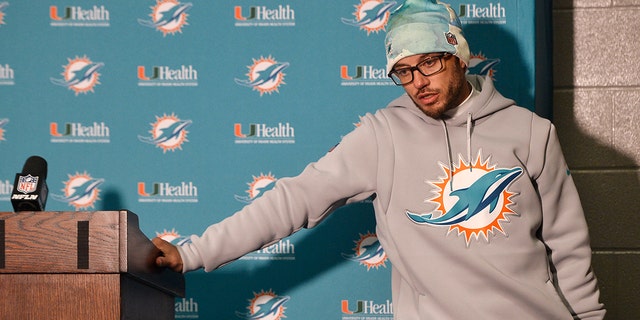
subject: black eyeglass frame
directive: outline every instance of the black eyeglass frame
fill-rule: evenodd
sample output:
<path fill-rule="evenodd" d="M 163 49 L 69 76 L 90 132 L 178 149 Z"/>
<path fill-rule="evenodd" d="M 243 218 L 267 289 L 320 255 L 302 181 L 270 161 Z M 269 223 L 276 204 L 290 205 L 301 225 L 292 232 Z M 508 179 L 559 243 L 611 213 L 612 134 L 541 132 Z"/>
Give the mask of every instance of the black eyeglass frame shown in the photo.
<path fill-rule="evenodd" d="M 399 76 L 395 75 L 397 70 L 393 69 L 389 72 L 388 77 L 398 86 L 409 84 L 414 81 L 414 72 L 417 70 L 421 75 L 425 76 L 430 76 L 441 72 L 444 68 L 443 58 L 453 55 L 450 53 L 446 52 L 436 55 L 430 56 L 421 61 L 417 64 L 413 66 L 406 67 L 402 67 L 401 70 L 410 71 L 411 77 L 409 81 L 403 82 L 401 81 Z M 419 68 L 432 60 L 437 59 L 438 63 L 440 63 L 440 66 L 437 71 L 426 74 Z"/>

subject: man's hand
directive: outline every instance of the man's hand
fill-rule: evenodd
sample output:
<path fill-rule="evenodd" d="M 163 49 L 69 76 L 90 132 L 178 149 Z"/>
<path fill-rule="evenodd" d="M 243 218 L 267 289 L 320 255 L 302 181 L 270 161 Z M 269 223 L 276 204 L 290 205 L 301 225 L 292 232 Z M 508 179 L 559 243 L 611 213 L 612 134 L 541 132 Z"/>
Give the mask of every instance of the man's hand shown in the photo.
<path fill-rule="evenodd" d="M 182 272 L 183 268 L 183 262 L 181 257 L 176 247 L 172 244 L 164 240 L 159 237 L 155 237 L 157 238 L 152 239 L 152 243 L 161 251 L 161 255 L 156 258 L 155 262 L 158 267 L 167 267 L 177 272 Z"/>

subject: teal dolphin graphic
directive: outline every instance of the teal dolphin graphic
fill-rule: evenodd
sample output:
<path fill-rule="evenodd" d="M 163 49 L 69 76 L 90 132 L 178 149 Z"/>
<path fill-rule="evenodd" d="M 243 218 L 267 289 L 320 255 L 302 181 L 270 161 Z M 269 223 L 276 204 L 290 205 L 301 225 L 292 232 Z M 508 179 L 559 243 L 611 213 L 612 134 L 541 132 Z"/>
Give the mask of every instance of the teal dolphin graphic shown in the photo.
<path fill-rule="evenodd" d="M 500 59 L 487 59 L 479 62 L 475 64 L 471 63 L 468 69 L 468 73 L 471 74 L 479 75 L 484 76 L 488 75 L 492 68 L 499 63 L 500 63 Z"/>
<path fill-rule="evenodd" d="M 249 196 L 244 196 L 234 195 L 234 197 L 237 201 L 245 203 L 250 203 L 257 198 L 264 194 L 264 192 L 268 191 L 274 188 L 275 184 L 275 181 L 272 182 L 259 188 L 254 189 L 258 191 L 257 196 L 253 198 Z"/>
<path fill-rule="evenodd" d="M 236 312 L 237 316 L 244 319 L 262 319 L 268 316 L 273 315 L 277 315 L 280 308 L 291 298 L 288 296 L 276 296 L 263 303 L 256 305 L 256 312 L 252 313 L 246 313 Z"/>
<path fill-rule="evenodd" d="M 393 1 L 383 1 L 378 4 L 374 7 L 366 10 L 362 12 L 362 15 L 359 20 L 342 18 L 342 22 L 348 25 L 360 27 L 379 20 L 383 19 L 384 17 L 397 2 Z"/>
<path fill-rule="evenodd" d="M 9 3 L 5 1 L 6 2 L 0 2 L 0 12 L 4 12 L 4 9 L 9 6 Z"/>
<path fill-rule="evenodd" d="M 181 15 L 187 11 L 193 6 L 192 3 L 186 3 L 184 4 L 179 4 L 175 5 L 169 9 L 160 13 L 161 17 L 155 22 L 150 20 L 138 19 L 139 24 L 147 27 L 154 28 L 161 27 L 171 23 L 179 19 Z"/>
<path fill-rule="evenodd" d="M 3 128 L 9 121 L 9 119 L 3 118 L 4 119 L 0 119 L 0 128 Z"/>
<path fill-rule="evenodd" d="M 490 212 L 495 209 L 502 193 L 510 183 L 518 177 L 523 172 L 522 168 L 517 167 L 510 169 L 496 169 L 488 172 L 474 182 L 471 186 L 453 191 L 450 195 L 458 197 L 458 201 L 444 214 L 437 218 L 432 218 L 432 214 L 420 214 L 406 211 L 406 215 L 413 221 L 420 224 L 441 225 L 453 225 L 470 219 L 481 211 L 488 207 Z"/>
<path fill-rule="evenodd" d="M 361 262 L 369 259 L 382 257 L 385 253 L 378 239 L 376 241 L 370 244 L 361 247 L 362 251 L 360 254 L 341 254 L 344 258 L 349 260 Z"/>
<path fill-rule="evenodd" d="M 68 87 L 76 85 L 91 78 L 96 72 L 104 66 L 104 63 L 98 62 L 100 63 L 92 63 L 88 64 L 80 69 L 73 71 L 69 71 L 71 77 L 67 80 L 61 79 L 50 78 L 50 81 L 54 84 L 61 86 Z"/>
<path fill-rule="evenodd" d="M 76 201 L 90 195 L 96 188 L 104 182 L 104 179 L 97 179 L 93 178 L 86 181 L 80 185 L 73 188 L 71 193 L 67 196 L 65 196 L 54 194 L 51 195 L 55 200 L 68 203 Z"/>
<path fill-rule="evenodd" d="M 138 135 L 138 139 L 143 142 L 151 144 L 160 144 L 176 137 L 193 122 L 190 120 L 181 120 L 173 123 L 169 126 L 161 129 L 159 129 L 161 133 L 155 138 Z"/>
<path fill-rule="evenodd" d="M 243 80 L 239 79 L 234 79 L 237 84 L 249 87 L 255 87 L 276 79 L 277 76 L 285 69 L 289 66 L 289 63 L 286 62 L 282 63 L 275 63 L 263 70 L 257 72 L 258 76 L 252 81 Z"/>

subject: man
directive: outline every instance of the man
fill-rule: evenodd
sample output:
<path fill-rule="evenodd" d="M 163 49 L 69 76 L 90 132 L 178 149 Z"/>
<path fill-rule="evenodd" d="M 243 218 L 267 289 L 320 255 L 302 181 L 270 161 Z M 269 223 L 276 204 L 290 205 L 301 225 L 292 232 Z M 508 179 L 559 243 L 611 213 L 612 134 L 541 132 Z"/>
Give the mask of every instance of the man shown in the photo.
<path fill-rule="evenodd" d="M 153 240 L 163 253 L 156 263 L 183 272 L 201 268 L 210 271 L 249 252 L 268 245 L 301 229 L 313 227 L 338 206 L 375 195 L 374 203 L 378 238 L 392 263 L 392 291 L 395 320 L 444 319 L 603 319 L 605 312 L 591 267 L 588 231 L 577 193 L 560 148 L 553 124 L 498 94 L 489 77 L 465 76 L 469 59 L 469 49 L 457 17 L 449 6 L 434 0 L 408 0 L 392 13 L 387 26 L 386 47 L 389 76 L 407 92 L 373 115 L 366 115 L 358 128 L 346 136 L 334 150 L 310 165 L 297 177 L 280 179 L 274 189 L 222 222 L 209 227 L 201 237 L 191 236 L 191 243 L 176 247 L 158 238 Z"/>

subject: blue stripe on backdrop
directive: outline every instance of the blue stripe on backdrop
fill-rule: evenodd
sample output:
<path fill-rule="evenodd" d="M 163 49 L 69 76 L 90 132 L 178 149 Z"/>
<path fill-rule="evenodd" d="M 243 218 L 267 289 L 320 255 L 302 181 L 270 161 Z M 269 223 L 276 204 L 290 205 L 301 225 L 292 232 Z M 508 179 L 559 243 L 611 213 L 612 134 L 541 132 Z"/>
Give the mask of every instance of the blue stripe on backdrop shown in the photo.
<path fill-rule="evenodd" d="M 359 117 L 382 107 L 403 92 L 386 78 L 383 43 L 385 18 L 364 24 L 362 11 L 380 4 L 381 0 L 295 2 L 291 1 L 179 1 L 175 0 L 125 1 L 65 1 L 33 2 L 0 0 L 0 43 L 5 44 L 0 53 L 0 144 L 3 159 L 0 168 L 0 211 L 11 211 L 9 199 L 14 176 L 29 155 L 39 154 L 49 161 L 49 210 L 113 210 L 125 208 L 139 214 L 141 228 L 150 238 L 158 234 L 175 243 L 227 216 L 259 196 L 261 190 L 280 178 L 295 175 L 309 162 L 319 158 L 358 124 Z M 376 245 L 375 226 L 370 203 L 364 202 L 340 209 L 316 229 L 303 231 L 267 249 L 250 255 L 213 273 L 195 272 L 187 276 L 187 298 L 176 300 L 176 319 L 246 319 L 255 303 L 278 297 L 283 307 L 266 319 L 391 319 L 390 263 L 381 257 L 356 260 L 358 245 Z M 479 1 L 472 2 L 450 1 L 459 14 L 472 49 L 472 67 L 494 63 L 484 71 L 494 78 L 499 91 L 533 110 L 535 65 L 534 1 Z"/>

